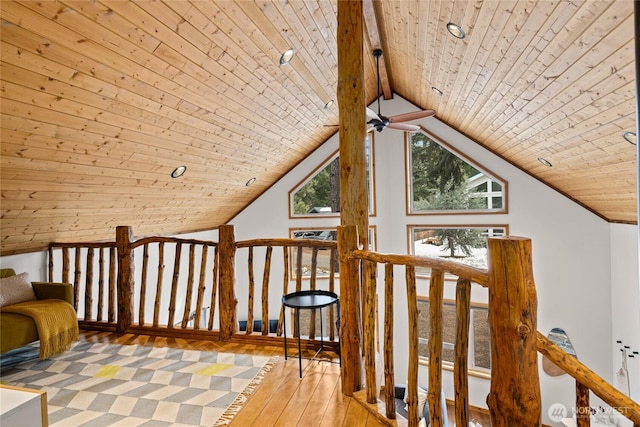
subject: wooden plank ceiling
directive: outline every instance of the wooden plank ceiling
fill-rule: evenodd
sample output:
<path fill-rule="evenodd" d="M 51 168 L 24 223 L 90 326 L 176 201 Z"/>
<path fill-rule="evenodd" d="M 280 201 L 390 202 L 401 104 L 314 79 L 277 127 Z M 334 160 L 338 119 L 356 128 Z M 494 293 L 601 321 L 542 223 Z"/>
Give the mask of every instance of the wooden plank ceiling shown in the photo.
<path fill-rule="evenodd" d="M 139 1 L 105 0 L 83 1 L 2 1 L 1 6 L 1 127 L 2 255 L 40 250 L 52 241 L 91 241 L 113 239 L 116 225 L 132 225 L 136 236 L 183 233 L 214 228 L 230 219 L 336 131 L 323 125 L 338 122 L 337 106 L 322 108 L 335 97 L 337 84 L 336 1 Z M 610 221 L 636 223 L 636 148 L 622 139 L 621 131 L 635 131 L 633 1 L 388 1 L 366 0 L 367 52 L 382 46 L 385 95 L 396 93 L 422 108 L 436 109 L 437 117 L 487 148 Z M 365 54 L 367 102 L 376 98 L 375 60 Z M 450 36 L 444 26 L 449 21 L 460 24 L 468 35 L 463 41 Z M 292 63 L 280 67 L 279 55 L 291 46 L 297 51 Z M 187 173 L 177 180 L 170 177 L 173 168 L 187 164 Z M 542 166 L 538 157 L 551 161 L 553 167 Z M 443 96 L 435 95 L 432 86 L 443 90 Z M 255 176 L 254 185 L 244 185 Z"/>

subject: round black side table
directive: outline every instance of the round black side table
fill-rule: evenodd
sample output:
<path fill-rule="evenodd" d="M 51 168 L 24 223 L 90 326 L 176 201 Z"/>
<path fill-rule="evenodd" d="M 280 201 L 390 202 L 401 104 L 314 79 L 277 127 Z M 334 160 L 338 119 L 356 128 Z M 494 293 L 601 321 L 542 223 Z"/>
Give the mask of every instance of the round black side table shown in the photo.
<path fill-rule="evenodd" d="M 337 308 L 337 313 L 338 325 L 340 320 L 340 307 L 338 295 L 332 292 L 320 290 L 306 290 L 287 294 L 282 297 L 282 303 L 284 307 L 288 307 L 296 310 L 296 324 L 298 332 L 298 338 L 299 377 L 302 378 L 302 369 L 301 364 L 302 356 L 301 352 L 300 325 L 300 309 L 320 309 L 321 346 L 317 354 L 323 350 L 324 344 L 322 330 L 322 308 L 336 304 Z M 287 361 L 287 346 L 286 323 L 286 315 L 283 322 L 284 347 L 285 359 Z"/>

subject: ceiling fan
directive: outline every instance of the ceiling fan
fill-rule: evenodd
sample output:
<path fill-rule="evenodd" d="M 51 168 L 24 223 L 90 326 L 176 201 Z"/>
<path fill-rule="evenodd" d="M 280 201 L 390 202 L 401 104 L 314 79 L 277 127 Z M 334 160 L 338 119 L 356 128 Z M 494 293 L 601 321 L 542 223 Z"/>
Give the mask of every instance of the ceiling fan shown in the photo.
<path fill-rule="evenodd" d="M 382 49 L 374 49 L 373 54 L 376 59 L 377 75 L 377 95 L 378 110 L 377 114 L 369 108 L 366 109 L 367 125 L 367 130 L 374 128 L 377 132 L 381 132 L 387 127 L 394 129 L 405 131 L 416 131 L 420 129 L 419 126 L 406 123 L 405 122 L 428 117 L 435 115 L 435 111 L 430 109 L 386 117 L 381 114 L 380 107 L 380 99 L 381 95 L 380 82 L 380 69 L 379 60 L 383 53 Z"/>
<path fill-rule="evenodd" d="M 404 122 L 430 117 L 435 115 L 435 110 L 430 109 L 396 115 L 389 117 L 383 116 L 380 111 L 380 100 L 381 94 L 380 71 L 379 60 L 383 53 L 382 49 L 374 49 L 373 54 L 376 59 L 377 77 L 377 93 L 378 113 L 366 107 L 367 131 L 374 129 L 378 132 L 382 132 L 387 127 L 393 129 L 412 132 L 420 129 L 419 126 L 406 123 Z M 324 125 L 330 127 L 335 127 L 339 125 Z"/>

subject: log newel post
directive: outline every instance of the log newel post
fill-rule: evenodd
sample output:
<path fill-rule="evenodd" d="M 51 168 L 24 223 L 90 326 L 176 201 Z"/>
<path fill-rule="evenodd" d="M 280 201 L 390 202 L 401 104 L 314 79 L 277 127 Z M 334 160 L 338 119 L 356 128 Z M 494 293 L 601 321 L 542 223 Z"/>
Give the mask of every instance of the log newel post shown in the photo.
<path fill-rule="evenodd" d="M 218 245 L 219 255 L 219 310 L 220 332 L 219 336 L 221 341 L 229 341 L 237 329 L 237 317 L 236 308 L 238 302 L 235 293 L 235 244 L 234 227 L 231 225 L 222 225 L 218 228 L 219 234 L 219 241 Z"/>
<path fill-rule="evenodd" d="M 536 334 L 537 330 L 537 299 L 533 277 L 531 255 L 531 239 L 516 237 L 490 238 L 488 242 L 489 280 L 489 320 L 491 339 L 491 368 L 493 373 L 488 400 L 492 426 L 541 426 L 541 399 L 537 360 Z"/>
<path fill-rule="evenodd" d="M 340 330 L 341 372 L 342 390 L 343 394 L 350 396 L 361 388 L 362 366 L 361 346 L 362 341 L 361 332 L 362 328 L 361 317 L 360 275 L 358 259 L 349 259 L 349 254 L 357 248 L 357 231 L 355 226 L 338 226 L 338 245 L 340 268 Z"/>
<path fill-rule="evenodd" d="M 133 310 L 133 300 L 132 296 L 134 283 L 134 253 L 132 245 L 133 236 L 132 227 L 128 226 L 116 226 L 116 242 L 118 262 L 117 267 L 117 321 L 116 330 L 121 333 L 125 332 L 132 324 Z"/>

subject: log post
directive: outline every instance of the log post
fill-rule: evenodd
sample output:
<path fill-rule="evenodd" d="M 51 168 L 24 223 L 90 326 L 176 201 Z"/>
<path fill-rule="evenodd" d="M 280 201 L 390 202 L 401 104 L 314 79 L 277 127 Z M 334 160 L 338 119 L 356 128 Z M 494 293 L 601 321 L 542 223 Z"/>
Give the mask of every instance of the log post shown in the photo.
<path fill-rule="evenodd" d="M 361 388 L 361 372 L 362 368 L 361 349 L 361 299 L 359 263 L 349 260 L 349 254 L 357 248 L 359 235 L 359 242 L 364 248 L 368 248 L 368 208 L 365 142 L 365 109 L 363 51 L 363 0 L 338 0 L 337 5 L 337 28 L 338 74 L 337 97 L 339 109 L 340 198 L 340 225 L 338 236 L 340 267 L 341 326 L 340 334 L 342 361 L 342 393 L 349 396 Z"/>
<path fill-rule="evenodd" d="M 116 243 L 118 258 L 117 298 L 117 305 L 118 309 L 116 331 L 122 333 L 126 331 L 132 324 L 133 306 L 133 300 L 132 296 L 134 281 L 134 254 L 132 246 L 133 235 L 131 226 L 116 226 Z"/>
<path fill-rule="evenodd" d="M 219 232 L 219 242 L 218 246 L 219 252 L 219 312 L 220 332 L 219 336 L 221 341 L 229 341 L 237 329 L 237 318 L 236 307 L 238 302 L 235 293 L 235 245 L 234 227 L 231 225 L 221 225 L 218 230 Z"/>
<path fill-rule="evenodd" d="M 488 243 L 489 285 L 489 320 L 491 339 L 491 368 L 493 373 L 488 400 L 492 426 L 541 426 L 541 400 L 537 360 L 536 336 L 537 328 L 537 299 L 533 277 L 531 255 L 531 239 L 516 237 L 505 237 L 503 238 L 489 238 Z"/>
<path fill-rule="evenodd" d="M 359 260 L 349 259 L 349 254 L 357 248 L 357 232 L 355 226 L 338 226 L 338 245 L 340 268 L 340 329 L 339 334 L 341 357 L 341 371 L 342 393 L 348 396 L 352 396 L 354 392 L 360 390 L 361 386 L 362 359 L 361 354 L 361 331 L 362 327 L 360 305 L 360 281 Z"/>
<path fill-rule="evenodd" d="M 364 87 L 363 44 L 363 2 L 359 0 L 339 0 L 338 5 L 338 28 L 337 32 L 338 52 L 338 77 L 337 96 L 339 108 L 339 145 L 340 167 L 340 201 L 341 225 L 356 225 L 360 244 L 365 250 L 368 246 L 368 196 L 366 162 L 366 124 Z"/>

